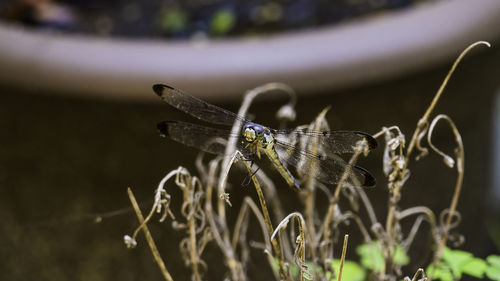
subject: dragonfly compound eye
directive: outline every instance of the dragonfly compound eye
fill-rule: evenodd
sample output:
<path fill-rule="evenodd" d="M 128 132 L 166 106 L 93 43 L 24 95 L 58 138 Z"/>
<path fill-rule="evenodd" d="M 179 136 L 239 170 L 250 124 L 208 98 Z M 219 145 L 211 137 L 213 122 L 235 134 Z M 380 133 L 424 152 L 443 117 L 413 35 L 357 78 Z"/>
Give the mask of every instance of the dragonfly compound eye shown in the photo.
<path fill-rule="evenodd" d="M 263 126 L 251 123 L 250 123 L 243 125 L 242 132 L 242 134 L 246 141 L 251 143 L 257 140 L 258 139 L 262 138 L 264 131 Z"/>

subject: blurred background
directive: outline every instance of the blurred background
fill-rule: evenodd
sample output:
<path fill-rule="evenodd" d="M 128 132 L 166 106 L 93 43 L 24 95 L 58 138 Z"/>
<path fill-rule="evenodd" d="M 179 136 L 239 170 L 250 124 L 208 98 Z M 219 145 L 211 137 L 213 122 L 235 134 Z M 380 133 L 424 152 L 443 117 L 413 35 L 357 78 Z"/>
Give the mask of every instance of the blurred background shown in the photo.
<path fill-rule="evenodd" d="M 285 82 L 298 93 L 297 119 L 291 126 L 308 123 L 327 105 L 333 105 L 327 117 L 332 129 L 350 129 L 376 133 L 384 126 L 398 125 L 409 138 L 456 57 L 470 44 L 479 40 L 488 40 L 493 46 L 475 48 L 459 65 L 434 113 L 449 114 L 462 134 L 466 153 L 464 185 L 458 208 L 463 217 L 459 229 L 466 239 L 461 248 L 482 257 L 499 252 L 500 244 L 500 83 L 500 16 L 500 1 L 446 0 L 310 0 L 200 0 L 96 1 L 5 0 L 0 2 L 0 214 L 1 280 L 161 280 L 161 276 L 142 237 L 136 250 L 127 250 L 122 241 L 123 235 L 131 233 L 137 224 L 129 205 L 126 188 L 131 187 L 146 209 L 157 184 L 167 172 L 181 165 L 197 174 L 193 164 L 197 151 L 159 137 L 155 127 L 158 121 L 172 119 L 193 120 L 160 101 L 150 88 L 155 83 L 166 83 L 236 112 L 245 91 L 268 82 Z M 446 168 L 439 157 L 432 155 L 411 165 L 412 175 L 404 190 L 402 208 L 425 204 L 437 213 L 449 206 L 456 175 L 454 170 Z M 153 223 L 151 227 L 167 266 L 177 280 L 186 280 L 190 276 L 180 259 L 177 242 L 184 234 L 172 230 L 169 224 Z M 386 183 L 382 173 L 382 148 L 360 162 L 377 176 L 378 186 L 368 192 L 379 217 L 384 217 L 387 201 Z M 260 123 L 277 127 L 274 112 L 286 101 L 284 97 L 258 99 L 250 110 Z M 235 172 L 231 201 L 236 207 L 244 196 L 256 197 L 251 190 L 238 188 L 244 174 Z M 425 246 L 411 250 L 412 264 L 403 270 L 410 274 L 427 259 Z M 452 147 L 452 134 L 446 128 L 434 136 L 437 147 Z M 290 190 L 282 188 L 288 211 L 301 210 L 301 204 Z M 207 280 L 222 280 L 224 272 L 223 266 L 209 268 Z M 256 266 L 248 271 L 254 281 L 271 273 Z M 421 245 L 428 245 L 428 237 L 423 233 Z M 233 207 L 228 213 L 233 219 L 238 209 Z M 212 244 L 206 252 L 218 252 Z M 173 197 L 182 195 L 173 189 Z M 348 258 L 357 259 L 353 251 Z"/>

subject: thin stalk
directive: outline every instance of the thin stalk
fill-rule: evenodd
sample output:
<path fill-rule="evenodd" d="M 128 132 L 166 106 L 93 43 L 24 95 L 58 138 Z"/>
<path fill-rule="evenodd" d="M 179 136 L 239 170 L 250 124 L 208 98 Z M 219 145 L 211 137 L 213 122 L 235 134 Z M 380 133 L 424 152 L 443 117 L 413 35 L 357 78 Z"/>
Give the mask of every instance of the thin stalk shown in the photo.
<path fill-rule="evenodd" d="M 341 279 L 343 268 L 345 258 L 349 235 L 347 233 L 344 237 L 344 241 L 343 245 L 342 254 L 340 262 L 340 264 L 338 278 L 338 279 L 336 280 L 341 281 Z"/>
<path fill-rule="evenodd" d="M 216 242 L 224 255 L 226 264 L 229 268 L 232 280 L 241 280 L 240 276 L 242 272 L 241 268 L 240 263 L 236 260 L 234 250 L 230 245 L 227 234 L 223 238 L 219 231 L 219 229 L 215 220 L 216 215 L 214 213 L 212 207 L 212 197 L 214 186 L 214 181 L 216 169 L 218 164 L 218 160 L 212 160 L 209 165 L 209 182 L 208 180 L 205 196 L 206 196 L 205 205 L 205 211 L 207 215 L 207 219 L 213 236 Z M 225 224 L 223 232 L 228 232 Z M 221 222 L 226 222 L 223 220 L 218 220 Z"/>
<path fill-rule="evenodd" d="M 417 281 L 417 280 L 421 281 L 425 281 L 429 280 L 425 275 L 425 271 L 421 268 L 419 268 L 411 280 L 407 277 L 404 278 L 404 281 Z M 420 279 L 416 279 L 420 276 L 422 277 Z"/>
<path fill-rule="evenodd" d="M 201 277 L 200 275 L 198 266 L 199 262 L 199 258 L 197 249 L 196 228 L 196 223 L 194 213 L 190 212 L 188 216 L 189 235 L 189 239 L 190 247 L 189 246 L 190 258 L 192 265 L 193 273 L 196 281 L 201 281 Z M 186 188 L 183 189 L 184 193 L 184 202 L 189 202 L 189 208 L 192 212 L 194 207 L 193 205 L 193 201 L 194 187 L 188 180 Z"/>
<path fill-rule="evenodd" d="M 448 116 L 444 115 L 438 115 L 432 122 L 429 130 L 428 141 L 432 149 L 433 149 L 441 155 L 446 159 L 452 159 L 443 153 L 434 146 L 431 141 L 431 133 L 436 123 L 441 119 L 447 120 L 450 125 L 455 136 L 455 139 L 458 145 L 456 150 L 457 162 L 457 173 L 458 173 L 453 196 L 449 209 L 449 212 L 446 220 L 442 237 L 435 255 L 434 258 L 433 263 L 435 266 L 441 258 L 442 252 L 445 246 L 448 237 L 448 233 L 451 223 L 452 218 L 455 212 L 457 207 L 463 181 L 464 171 L 464 163 L 465 159 L 464 154 L 464 148 L 461 136 L 452 120 Z M 435 272 L 431 272 L 429 276 L 429 280 L 432 280 L 433 274 Z"/>
<path fill-rule="evenodd" d="M 302 281 L 308 280 L 312 280 L 312 275 L 308 271 L 307 266 L 305 262 L 305 242 L 306 238 L 304 229 L 305 223 L 303 216 L 298 212 L 293 212 L 284 218 L 278 225 L 274 231 L 271 236 L 271 241 L 275 241 L 276 236 L 280 237 L 281 230 L 286 228 L 292 218 L 296 218 L 298 221 L 299 231 L 299 235 L 296 240 L 296 244 L 299 246 L 296 246 L 294 255 L 295 261 L 299 268 L 299 272 L 301 280 Z"/>
<path fill-rule="evenodd" d="M 331 222 L 333 218 L 335 206 L 338 203 L 341 189 L 343 184 L 347 179 L 349 175 L 349 168 L 347 168 L 337 185 L 333 198 L 330 203 L 328 208 L 326 217 L 323 221 L 322 230 L 323 228 L 323 240 L 326 241 L 330 239 L 331 230 L 328 226 Z M 352 167 L 356 162 L 359 156 L 363 151 L 360 149 L 356 149 L 349 162 Z"/>
<path fill-rule="evenodd" d="M 163 195 L 165 191 L 164 188 L 165 183 L 172 177 L 177 175 L 178 173 L 182 173 L 184 168 L 180 167 L 179 168 L 168 173 L 160 182 L 155 192 L 155 196 L 153 205 L 148 215 L 147 216 L 141 223 L 134 232 L 132 238 L 134 241 L 136 237 L 140 230 L 147 224 L 154 214 L 156 212 L 160 212 L 158 211 L 162 208 L 166 208 L 161 205 L 162 198 L 162 194 Z"/>
<path fill-rule="evenodd" d="M 433 238 L 437 244 L 437 230 L 436 219 L 432 210 L 427 207 L 423 206 L 418 206 L 416 207 L 412 207 L 404 210 L 398 213 L 397 220 L 402 220 L 410 216 L 417 215 L 419 215 L 419 217 L 423 216 L 428 219 L 427 220 L 430 225 L 432 233 Z M 409 238 L 412 236 L 411 231 L 407 239 L 412 239 L 414 238 Z M 409 243 L 404 246 L 408 245 L 409 248 Z"/>
<path fill-rule="evenodd" d="M 316 253 L 315 249 L 317 249 L 316 236 L 316 232 L 314 224 L 314 217 L 316 190 L 315 186 L 316 180 L 312 175 L 307 178 L 307 183 L 305 191 L 306 193 L 305 207 L 306 225 L 310 237 L 311 237 L 309 246 L 311 259 L 314 261 L 316 260 Z M 329 105 L 328 107 L 324 108 L 316 118 L 312 127 L 312 131 L 317 131 L 321 129 L 322 125 L 321 123 L 324 123 L 326 113 L 329 111 L 330 107 Z M 318 148 L 319 137 L 315 136 L 317 137 L 312 137 L 312 143 L 311 152 L 316 155 Z M 317 166 L 317 162 L 311 163 Z"/>
<path fill-rule="evenodd" d="M 301 245 L 299 245 L 299 250 L 300 260 L 303 265 L 305 264 L 305 243 L 306 239 L 305 234 L 303 222 L 303 220 L 299 219 L 299 231 L 301 238 L 299 243 L 303 244 Z M 305 273 L 303 266 L 300 266 L 300 270 L 299 272 L 301 280 L 302 281 L 306 281 L 306 274 L 310 274 L 306 271 Z"/>
<path fill-rule="evenodd" d="M 254 201 L 249 197 L 245 197 L 244 202 L 243 200 L 243 205 L 238 216 L 234 229 L 233 235 L 232 244 L 233 249 L 236 249 L 237 245 L 238 238 L 240 234 L 240 230 L 244 220 L 248 215 L 248 208 L 250 208 L 253 212 L 262 229 L 263 233 L 262 232 L 266 246 L 266 250 L 271 245 L 270 241 L 270 237 L 265 224 L 265 220 Z"/>
<path fill-rule="evenodd" d="M 259 169 L 257 173 L 255 174 L 258 179 L 262 184 L 264 188 L 263 190 L 265 196 L 268 200 L 268 202 L 274 215 L 274 223 L 279 223 L 280 220 L 285 217 L 284 213 L 282 209 L 281 204 L 276 188 L 270 178 L 264 173 L 262 169 Z M 283 251 L 284 257 L 288 257 L 292 256 L 290 246 L 288 242 L 287 236 L 282 236 L 283 240 L 280 240 L 280 245 Z"/>
<path fill-rule="evenodd" d="M 250 166 L 247 161 L 241 161 L 247 169 L 250 175 L 258 196 L 262 211 L 265 220 L 268 233 L 273 233 L 274 231 L 265 199 L 261 188 L 259 183 Z M 279 244 L 276 240 L 271 240 L 272 247 L 278 259 L 280 270 L 280 277 L 284 279 L 288 279 L 284 269 L 285 269 L 283 256 L 282 253 L 281 248 Z M 279 241 L 281 241 L 281 237 L 279 237 Z"/>
<path fill-rule="evenodd" d="M 148 228 L 138 204 L 133 193 L 129 187 L 127 190 L 127 192 L 130 200 L 135 212 L 140 224 L 143 225 L 142 229 L 145 235 L 147 241 L 152 253 L 155 260 L 158 265 L 163 276 L 165 280 L 169 281 L 173 281 L 172 277 L 168 271 L 158 250 L 150 232 Z"/>

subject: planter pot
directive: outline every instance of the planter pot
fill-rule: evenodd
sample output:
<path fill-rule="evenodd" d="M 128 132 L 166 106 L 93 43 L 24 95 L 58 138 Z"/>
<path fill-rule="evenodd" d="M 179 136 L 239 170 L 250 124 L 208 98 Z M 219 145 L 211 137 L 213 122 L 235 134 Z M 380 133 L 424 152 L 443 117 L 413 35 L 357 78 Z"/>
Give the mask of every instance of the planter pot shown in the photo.
<path fill-rule="evenodd" d="M 485 0 L 480 3 L 472 0 L 456 0 L 422 4 L 409 9 L 366 18 L 331 27 L 261 37 L 185 42 L 158 40 L 131 40 L 71 35 L 43 34 L 4 24 L 0 26 L 0 83 L 35 89 L 39 92 L 55 92 L 68 95 L 82 95 L 125 99 L 156 100 L 150 89 L 153 83 L 167 83 L 205 98 L 240 98 L 243 91 L 267 82 L 278 81 L 290 84 L 299 94 L 351 86 L 414 72 L 455 57 L 469 44 L 478 40 L 489 40 L 493 45 L 500 32 L 500 0 Z"/>

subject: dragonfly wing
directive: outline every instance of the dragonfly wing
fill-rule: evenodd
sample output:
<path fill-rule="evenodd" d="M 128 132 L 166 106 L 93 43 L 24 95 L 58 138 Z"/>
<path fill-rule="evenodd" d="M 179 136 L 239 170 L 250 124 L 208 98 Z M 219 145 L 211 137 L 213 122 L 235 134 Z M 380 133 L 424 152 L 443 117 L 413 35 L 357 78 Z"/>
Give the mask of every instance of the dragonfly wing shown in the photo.
<path fill-rule="evenodd" d="M 226 141 L 230 138 L 239 138 L 239 135 L 232 135 L 229 130 L 225 130 L 216 128 L 208 127 L 186 122 L 176 121 L 165 121 L 158 123 L 157 127 L 161 135 L 169 138 L 186 145 L 213 154 L 224 154 L 226 146 Z M 241 150 L 245 149 L 241 141 L 237 141 L 237 148 Z"/>
<path fill-rule="evenodd" d="M 326 155 L 324 154 L 316 154 L 309 151 L 299 149 L 298 145 L 292 145 L 282 141 L 276 141 L 275 148 L 280 158 L 289 166 L 294 166 L 301 177 L 302 176 L 312 176 L 324 183 L 329 184 L 336 184 L 341 181 L 344 174 L 346 174 L 346 180 L 351 183 L 368 187 L 375 186 L 375 179 L 368 171 L 358 166 L 351 165 L 344 161 L 340 156 L 333 154 Z"/>
<path fill-rule="evenodd" d="M 311 143 L 315 141 L 326 151 L 333 153 L 343 154 L 344 153 L 353 153 L 355 147 L 358 142 L 364 140 L 367 142 L 369 149 L 374 149 L 377 145 L 377 141 L 370 135 L 366 133 L 358 131 L 313 131 L 305 129 L 295 129 L 293 130 L 279 130 L 275 132 L 278 138 L 282 140 L 285 139 L 289 141 L 298 142 L 304 139 Z"/>
<path fill-rule="evenodd" d="M 161 84 L 155 84 L 153 87 L 154 92 L 166 102 L 176 108 L 187 113 L 200 120 L 211 123 L 232 126 L 236 119 L 246 123 L 249 122 L 244 118 L 232 112 L 208 103 L 193 96 L 167 85 Z"/>

